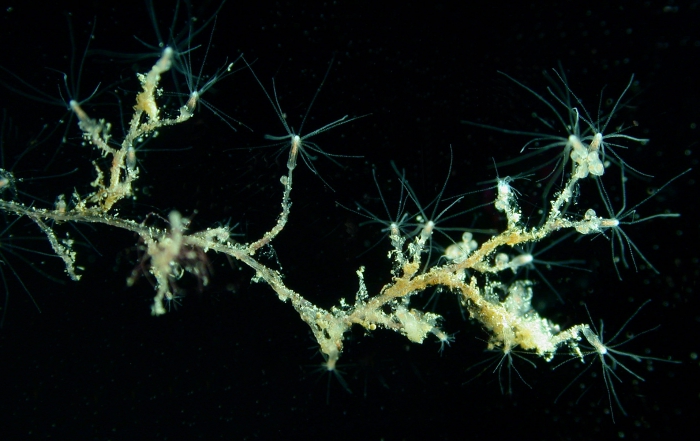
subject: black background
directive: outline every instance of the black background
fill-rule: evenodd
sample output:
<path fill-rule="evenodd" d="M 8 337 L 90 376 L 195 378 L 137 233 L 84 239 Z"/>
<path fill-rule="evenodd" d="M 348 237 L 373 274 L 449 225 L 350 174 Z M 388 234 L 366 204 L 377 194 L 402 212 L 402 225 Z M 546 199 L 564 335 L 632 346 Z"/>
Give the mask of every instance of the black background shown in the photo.
<path fill-rule="evenodd" d="M 71 283 L 35 227 L 22 220 L 3 233 L 2 257 L 8 302 L 0 335 L 0 422 L 4 438 L 113 439 L 487 439 L 611 439 L 690 438 L 698 412 L 698 322 L 696 284 L 699 270 L 696 171 L 676 181 L 638 210 L 645 216 L 669 210 L 683 216 L 624 227 L 629 236 L 661 273 L 657 275 L 637 259 L 641 271 L 623 270 L 621 283 L 611 262 L 610 243 L 603 237 L 564 241 L 546 259 L 585 259 L 591 274 L 562 268 L 546 272 L 565 301 L 559 304 L 542 283 L 535 287 L 535 306 L 563 327 L 588 321 L 584 301 L 596 321 L 602 317 L 609 338 L 646 299 L 652 300 L 625 329 L 633 334 L 662 325 L 619 349 L 683 362 L 679 364 L 622 361 L 647 380 L 641 383 L 620 369 L 615 388 L 628 416 L 613 404 L 614 424 L 598 364 L 584 374 L 555 404 L 554 400 L 582 369 L 574 360 L 554 369 L 566 356 L 533 367 L 516 357 L 511 396 L 501 393 L 497 368 L 471 367 L 486 359 L 483 330 L 463 319 L 453 299 L 443 295 L 436 308 L 457 340 L 440 356 L 434 340 L 418 346 L 388 331 L 349 334 L 339 366 L 352 393 L 316 369 L 321 361 L 306 325 L 264 285 L 250 284 L 251 272 L 212 255 L 213 282 L 201 295 L 192 280 L 182 282 L 189 293 L 177 310 L 156 319 L 148 314 L 153 291 L 145 278 L 128 290 L 124 280 L 139 263 L 133 235 L 100 226 L 56 227 L 77 240 L 83 280 Z M 639 124 L 628 133 L 652 140 L 620 153 L 630 165 L 655 177 L 650 180 L 632 176 L 627 184 L 628 208 L 676 174 L 697 163 L 700 4 L 660 2 L 489 2 L 462 4 L 439 2 L 227 2 L 220 10 L 204 73 L 243 53 L 269 91 L 274 75 L 281 104 L 291 125 L 297 128 L 332 59 L 335 63 L 304 125 L 305 133 L 345 115 L 365 117 L 314 138 L 325 151 L 364 158 L 337 158 L 342 168 L 321 157 L 314 164 L 333 192 L 302 163 L 296 170 L 291 221 L 264 261 L 282 268 L 289 286 L 325 308 L 354 297 L 357 285 L 355 270 L 364 264 L 371 293 L 389 280 L 386 242 L 362 254 L 381 237 L 363 218 L 335 204 L 351 206 L 357 201 L 381 214 L 371 170 L 375 166 L 389 205 L 395 206 L 398 191 L 390 160 L 403 168 L 422 202 L 434 199 L 445 181 L 452 147 L 454 159 L 446 196 L 486 188 L 476 183 L 494 179 L 493 162 L 515 157 L 528 139 L 459 123 L 463 120 L 528 131 L 546 129 L 530 115 L 547 111 L 532 95 L 497 72 L 502 71 L 545 95 L 548 84 L 541 73 L 563 65 L 570 86 L 594 116 L 604 86 L 604 98 L 617 97 L 635 73 L 635 80 L 616 124 Z M 119 213 L 135 219 L 179 209 L 197 229 L 228 222 L 249 240 L 260 236 L 276 220 L 287 156 L 265 148 L 264 134 L 284 135 L 283 128 L 250 71 L 244 69 L 213 87 L 203 98 L 249 128 L 235 132 L 204 107 L 187 125 L 164 130 L 143 148 L 137 200 L 119 202 Z M 80 63 L 95 20 L 96 26 L 75 96 L 84 100 L 100 83 L 100 93 L 83 106 L 91 116 L 108 118 L 117 139 L 138 85 L 134 73 L 147 71 L 155 59 L 116 55 L 150 52 L 137 38 L 150 44 L 158 43 L 145 4 L 130 6 L 113 2 L 22 2 L 2 11 L 2 82 L 23 93 L 59 97 L 63 72 L 77 82 Z M 89 161 L 100 157 L 81 143 L 74 119 L 69 122 L 64 109 L 0 88 L 5 114 L 3 164 L 20 178 L 18 199 L 46 207 L 61 193 L 87 192 L 94 173 Z M 488 206 L 457 221 L 459 227 L 502 228 L 503 220 Z M 155 11 L 162 34 L 168 34 L 174 2 L 156 2 Z M 192 64 L 199 70 L 212 26 L 196 37 Z M 616 207 L 620 206 L 619 176 L 613 167 L 604 179 Z M 583 188 L 580 204 L 604 211 L 594 187 Z M 192 7 L 201 24 L 217 10 L 217 2 Z M 470 195 L 464 204 L 479 205 L 494 197 L 486 190 Z M 536 192 L 533 181 L 521 181 L 524 200 Z M 522 173 L 517 164 L 498 168 L 500 176 Z M 48 255 L 9 251 L 11 242 Z M 182 98 L 169 94 L 162 98 L 174 108 Z M 40 313 L 14 275 L 13 268 L 37 303 Z M 174 28 L 184 28 L 186 13 L 183 8 Z M 508 389 L 508 371 L 504 366 L 499 380 Z M 78 169 L 68 176 L 29 181 Z M 524 204 L 526 214 L 538 207 Z"/>

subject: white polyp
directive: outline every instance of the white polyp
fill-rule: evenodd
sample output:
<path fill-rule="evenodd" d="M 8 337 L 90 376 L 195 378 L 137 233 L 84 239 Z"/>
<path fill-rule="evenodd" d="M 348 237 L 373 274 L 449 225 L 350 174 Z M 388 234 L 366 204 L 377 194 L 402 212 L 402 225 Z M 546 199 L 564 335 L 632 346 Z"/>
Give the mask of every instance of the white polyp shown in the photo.
<path fill-rule="evenodd" d="M 603 355 L 607 354 L 607 347 L 603 344 L 595 333 L 589 328 L 585 327 L 582 331 L 586 339 L 593 347 L 598 354 Z"/>
<path fill-rule="evenodd" d="M 462 235 L 462 242 L 457 245 L 462 250 L 461 252 L 466 256 L 474 250 L 478 248 L 478 243 L 473 238 L 473 234 L 470 232 L 464 232 Z"/>
<path fill-rule="evenodd" d="M 74 100 L 70 100 L 69 103 L 70 110 L 74 112 L 80 121 L 85 121 L 89 120 L 89 117 L 85 111 L 81 108 L 79 103 L 78 102 Z"/>
<path fill-rule="evenodd" d="M 287 166 L 289 170 L 293 170 L 296 166 L 296 161 L 298 153 L 299 148 L 301 145 L 302 139 L 297 135 L 293 135 L 292 140 L 291 147 L 288 159 Z"/>
<path fill-rule="evenodd" d="M 389 229 L 390 227 L 390 235 L 394 237 L 399 237 L 400 235 L 400 229 L 398 224 L 396 223 L 391 223 Z"/>
<path fill-rule="evenodd" d="M 199 94 L 197 91 L 193 91 L 190 95 L 190 96 L 186 104 L 186 106 L 189 112 L 192 113 L 196 107 L 199 96 Z"/>
<path fill-rule="evenodd" d="M 597 150 L 589 152 L 587 160 L 588 164 L 588 170 L 591 175 L 598 176 L 602 176 L 604 173 L 604 168 L 603 164 L 600 159 Z"/>
<path fill-rule="evenodd" d="M 600 223 L 601 227 L 612 228 L 618 227 L 619 225 L 619 220 L 615 219 L 602 219 Z"/>
<path fill-rule="evenodd" d="M 506 253 L 500 253 L 496 255 L 495 260 L 495 264 L 496 268 L 501 269 L 508 267 L 509 257 Z"/>
<path fill-rule="evenodd" d="M 61 194 L 57 199 L 55 206 L 56 211 L 63 213 L 66 211 L 67 204 L 66 203 L 65 199 L 65 195 Z"/>
<path fill-rule="evenodd" d="M 514 272 L 518 268 L 529 264 L 533 262 L 534 258 L 532 254 L 528 253 L 524 253 L 517 256 L 513 258 L 510 262 L 509 266 Z"/>
<path fill-rule="evenodd" d="M 510 187 L 508 183 L 508 178 L 503 178 L 505 179 L 499 179 L 498 182 L 498 190 L 499 198 L 506 198 L 509 196 L 510 192 Z"/>
<path fill-rule="evenodd" d="M 169 213 L 168 219 L 171 227 L 172 236 L 177 236 L 178 247 L 179 249 L 179 243 L 181 239 L 182 232 L 187 228 L 188 219 L 183 218 L 181 214 L 178 211 L 174 210 Z"/>
<path fill-rule="evenodd" d="M 170 69 L 174 52 L 172 48 L 168 46 L 164 49 L 161 57 L 158 61 L 155 67 L 160 73 L 164 72 Z"/>
<path fill-rule="evenodd" d="M 511 178 L 508 177 L 501 179 L 500 178 L 496 181 L 498 182 L 497 187 L 498 195 L 495 204 L 496 209 L 500 211 L 508 211 L 512 196 L 511 188 L 509 184 L 510 179 Z"/>
<path fill-rule="evenodd" d="M 468 254 L 469 250 L 465 250 L 464 244 L 450 244 L 446 249 L 444 254 L 447 259 L 451 261 L 460 260 Z"/>
<path fill-rule="evenodd" d="M 427 241 L 432 234 L 435 225 L 436 224 L 432 221 L 428 221 L 423 228 L 420 234 L 420 237 L 422 241 Z"/>
<path fill-rule="evenodd" d="M 579 158 L 585 157 L 587 150 L 583 144 L 578 137 L 574 135 L 570 135 L 568 139 L 573 148 L 571 155 L 572 160 L 577 161 L 578 157 Z"/>
<path fill-rule="evenodd" d="M 126 164 L 128 169 L 130 170 L 134 170 L 136 166 L 136 158 L 135 149 L 131 146 L 127 148 L 126 160 Z"/>

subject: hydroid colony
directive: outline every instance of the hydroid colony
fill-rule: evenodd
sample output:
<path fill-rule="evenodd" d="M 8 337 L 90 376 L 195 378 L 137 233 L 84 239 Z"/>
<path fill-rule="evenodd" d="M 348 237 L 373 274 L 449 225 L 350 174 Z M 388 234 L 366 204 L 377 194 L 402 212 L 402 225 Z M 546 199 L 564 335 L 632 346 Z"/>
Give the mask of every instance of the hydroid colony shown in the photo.
<path fill-rule="evenodd" d="M 73 239 L 56 234 L 53 223 L 102 224 L 135 233 L 145 253 L 141 267 L 154 280 L 155 292 L 150 312 L 155 316 L 164 315 L 180 296 L 177 280 L 194 276 L 203 287 L 209 283 L 207 254 L 217 253 L 228 256 L 253 270 L 252 281 L 267 284 L 281 301 L 289 303 L 311 330 L 323 354 L 327 371 L 334 371 L 343 351 L 344 338 L 352 326 L 361 326 L 368 334 L 381 328 L 395 331 L 416 344 L 433 337 L 446 346 L 455 339 L 442 329 L 442 316 L 417 306 L 416 298 L 426 291 L 438 287 L 456 297 L 471 319 L 488 331 L 487 349 L 500 351 L 509 361 L 514 351 L 532 353 L 550 362 L 557 353 L 578 357 L 599 357 L 610 396 L 615 396 L 612 380 L 618 378 L 614 369 L 619 361 L 607 362 L 612 353 L 637 360 L 644 358 L 613 349 L 590 324 L 580 323 L 564 329 L 533 309 L 534 284 L 525 278 L 512 279 L 513 273 L 533 260 L 517 252 L 530 244 L 545 241 L 561 231 L 584 235 L 609 235 L 613 245 L 613 259 L 637 256 L 651 266 L 622 227 L 657 217 L 676 217 L 668 212 L 638 219 L 636 209 L 663 188 L 629 208 L 624 194 L 625 170 L 629 168 L 618 150 L 622 142 L 646 142 L 610 127 L 610 121 L 622 103 L 622 94 L 609 114 L 592 117 L 568 87 L 565 78 L 560 78 L 563 94 L 553 93 L 548 99 L 531 91 L 553 111 L 566 134 L 540 136 L 534 141 L 547 144 L 534 151 L 544 164 L 555 164 L 550 177 L 556 184 L 546 186 L 547 205 L 541 220 L 535 223 L 523 213 L 516 180 L 508 176 L 497 178 L 492 206 L 504 216 L 507 225 L 492 225 L 494 233 L 478 241 L 471 233 L 461 234 L 462 240 L 445 243 L 452 234 L 438 234 L 440 219 L 457 217 L 448 211 L 456 204 L 442 200 L 442 192 L 424 208 L 402 173 L 397 171 L 401 189 L 400 211 L 384 223 L 390 245 L 391 274 L 379 292 L 369 292 L 364 279 L 365 269 L 359 266 L 354 298 L 325 310 L 287 284 L 282 273 L 259 256 L 285 232 L 292 214 L 293 178 L 298 173 L 317 172 L 311 156 L 327 153 L 311 143 L 305 152 L 303 138 L 294 134 L 286 123 L 276 93 L 268 96 L 290 135 L 285 174 L 279 177 L 280 212 L 266 233 L 249 241 L 238 241 L 228 223 L 193 232 L 188 219 L 175 210 L 169 212 L 165 228 L 139 222 L 119 213 L 119 207 L 135 195 L 135 183 L 142 179 L 137 147 L 146 139 L 158 143 L 155 135 L 171 126 L 188 123 L 198 109 L 198 101 L 214 83 L 227 77 L 233 65 L 226 63 L 209 78 L 189 67 L 190 39 L 185 47 L 165 45 L 149 70 L 138 75 L 140 85 L 123 136 L 114 136 L 113 123 L 85 111 L 82 103 L 71 97 L 66 104 L 76 119 L 84 141 L 98 152 L 102 159 L 91 161 L 95 176 L 86 195 L 68 187 L 53 207 L 37 202 L 26 203 L 14 198 L 14 189 L 22 185 L 10 170 L 0 170 L 1 208 L 12 226 L 13 219 L 24 218 L 34 222 L 63 262 L 68 276 L 77 282 L 80 278 Z M 171 91 L 162 89 L 164 75 L 186 76 L 185 82 L 193 88 L 186 101 L 177 108 L 162 106 Z M 585 181 L 593 181 L 607 213 L 577 204 L 577 196 Z M 623 207 L 615 211 L 601 178 L 609 173 L 621 174 Z M 357 119 L 344 117 L 307 135 L 311 136 Z M 446 254 L 440 259 L 432 259 L 435 242 L 441 243 Z M 127 284 L 132 285 L 137 277 L 129 276 Z"/>

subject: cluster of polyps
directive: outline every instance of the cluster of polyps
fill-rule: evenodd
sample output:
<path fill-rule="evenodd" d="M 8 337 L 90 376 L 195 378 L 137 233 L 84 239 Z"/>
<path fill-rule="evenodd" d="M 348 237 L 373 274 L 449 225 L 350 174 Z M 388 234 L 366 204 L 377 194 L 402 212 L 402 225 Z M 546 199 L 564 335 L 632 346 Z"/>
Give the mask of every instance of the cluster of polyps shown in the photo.
<path fill-rule="evenodd" d="M 572 135 L 568 138 L 572 146 L 572 150 L 570 156 L 573 162 L 579 165 L 576 169 L 579 180 L 587 177 L 589 173 L 594 176 L 602 176 L 604 173 L 604 165 L 600 158 L 600 147 L 602 140 L 602 134 L 597 133 L 593 138 L 589 145 L 585 146 L 583 142 L 575 135 Z"/>

